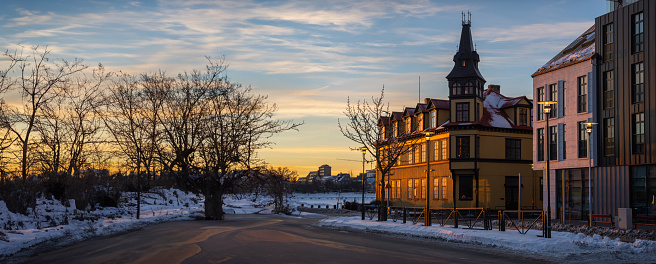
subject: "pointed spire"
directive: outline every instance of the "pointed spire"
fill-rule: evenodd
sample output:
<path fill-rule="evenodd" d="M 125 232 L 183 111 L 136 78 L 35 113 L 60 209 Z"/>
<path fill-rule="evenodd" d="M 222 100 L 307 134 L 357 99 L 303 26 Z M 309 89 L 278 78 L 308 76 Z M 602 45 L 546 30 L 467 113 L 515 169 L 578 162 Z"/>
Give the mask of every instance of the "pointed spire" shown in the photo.
<path fill-rule="evenodd" d="M 447 79 L 456 78 L 478 78 L 484 82 L 484 79 L 478 69 L 478 64 L 480 60 L 479 56 L 476 51 L 472 38 L 471 29 L 471 13 L 467 12 L 466 15 L 463 11 L 462 16 L 462 28 L 460 41 L 458 46 L 458 50 L 453 59 L 455 63 L 454 67 L 451 72 L 447 77 Z"/>

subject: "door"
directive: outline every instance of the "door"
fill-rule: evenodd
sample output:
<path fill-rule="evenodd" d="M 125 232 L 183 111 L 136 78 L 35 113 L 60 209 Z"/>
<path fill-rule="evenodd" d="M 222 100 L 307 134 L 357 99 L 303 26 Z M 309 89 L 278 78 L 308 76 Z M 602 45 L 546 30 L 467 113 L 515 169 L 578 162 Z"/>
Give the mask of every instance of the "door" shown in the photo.
<path fill-rule="evenodd" d="M 508 210 L 517 210 L 518 208 L 518 195 L 519 190 L 518 181 L 519 181 L 518 176 L 506 176 L 505 179 L 505 209 Z"/>

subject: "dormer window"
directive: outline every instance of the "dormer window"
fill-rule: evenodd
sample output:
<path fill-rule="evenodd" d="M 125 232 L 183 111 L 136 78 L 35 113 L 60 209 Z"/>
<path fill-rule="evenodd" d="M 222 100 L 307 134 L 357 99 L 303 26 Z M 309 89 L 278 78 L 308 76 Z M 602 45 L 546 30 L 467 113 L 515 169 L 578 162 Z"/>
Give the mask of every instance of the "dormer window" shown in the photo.
<path fill-rule="evenodd" d="M 465 67 L 466 65 L 466 61 L 464 60 L 462 60 L 462 67 Z"/>
<path fill-rule="evenodd" d="M 410 134 L 412 130 L 412 125 L 411 121 L 412 119 L 413 118 L 409 117 L 406 120 L 406 134 Z"/>
<path fill-rule="evenodd" d="M 465 86 L 464 87 L 464 94 L 473 94 L 474 92 L 474 85 L 470 82 L 466 82 Z"/>
<path fill-rule="evenodd" d="M 452 94 L 454 95 L 458 95 L 462 93 L 462 88 L 460 84 L 456 82 L 454 82 L 452 86 Z"/>
<path fill-rule="evenodd" d="M 394 137 L 398 137 L 398 122 L 395 122 L 393 125 L 393 135 Z"/>
<path fill-rule="evenodd" d="M 386 130 L 384 125 L 382 127 L 381 125 L 380 135 L 380 139 L 378 140 L 385 140 L 386 137 L 385 136 Z"/>
<path fill-rule="evenodd" d="M 417 117 L 417 129 L 418 131 L 422 131 L 424 126 L 423 125 L 423 114 L 419 114 Z"/>
<path fill-rule="evenodd" d="M 431 128 L 435 128 L 436 126 L 436 121 L 437 111 L 435 110 L 436 111 L 431 111 L 431 119 L 430 123 L 431 122 L 430 126 Z"/>

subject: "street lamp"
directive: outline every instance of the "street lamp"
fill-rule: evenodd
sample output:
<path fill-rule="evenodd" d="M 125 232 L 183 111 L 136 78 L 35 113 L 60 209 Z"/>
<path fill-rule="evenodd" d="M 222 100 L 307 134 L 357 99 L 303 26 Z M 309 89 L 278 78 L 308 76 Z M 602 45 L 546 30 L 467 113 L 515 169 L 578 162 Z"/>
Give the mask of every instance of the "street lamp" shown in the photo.
<path fill-rule="evenodd" d="M 365 164 L 365 155 L 367 151 L 367 148 L 365 147 L 361 147 L 362 157 L 362 183 L 362 220 L 365 220 L 365 193 L 366 189 L 365 184 L 366 179 Z"/>
<path fill-rule="evenodd" d="M 551 215 L 551 211 L 550 204 L 551 206 L 550 193 L 550 177 L 549 162 L 550 158 L 549 153 L 549 147 L 547 143 L 549 139 L 550 141 L 549 134 L 550 129 L 549 124 L 550 113 L 553 105 L 554 105 L 558 102 L 552 101 L 545 101 L 541 102 L 537 103 L 545 106 L 543 109 L 545 114 L 546 126 L 545 128 L 546 132 L 544 143 L 546 151 L 545 153 L 546 159 L 546 176 L 547 196 L 547 210 L 545 224 L 544 232 L 543 236 L 546 238 L 551 238 L 551 227 L 550 223 Z"/>
<path fill-rule="evenodd" d="M 592 179 L 591 170 L 591 139 L 590 135 L 592 131 L 592 125 L 596 125 L 598 123 L 592 122 L 585 122 L 581 124 L 584 124 L 586 127 L 586 132 L 588 136 L 588 157 L 589 163 L 588 170 L 589 168 L 588 175 L 588 203 L 589 209 L 588 207 L 589 222 L 589 226 L 592 226 L 592 205 L 591 194 L 592 190 L 591 185 L 591 177 Z"/>
<path fill-rule="evenodd" d="M 429 226 L 431 225 L 430 210 L 430 191 L 431 187 L 430 178 L 430 140 L 431 136 L 435 133 L 431 132 L 427 132 L 423 134 L 425 134 L 426 144 L 426 157 L 427 161 L 426 180 L 426 202 L 425 215 L 424 219 L 425 221 L 424 226 Z"/>

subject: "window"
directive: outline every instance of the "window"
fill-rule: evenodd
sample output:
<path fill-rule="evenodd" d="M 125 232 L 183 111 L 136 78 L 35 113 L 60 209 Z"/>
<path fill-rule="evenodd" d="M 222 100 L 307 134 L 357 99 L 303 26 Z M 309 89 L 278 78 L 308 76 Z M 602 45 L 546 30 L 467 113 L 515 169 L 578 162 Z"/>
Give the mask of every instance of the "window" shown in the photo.
<path fill-rule="evenodd" d="M 397 199 L 401 199 L 401 180 L 397 180 L 392 182 L 396 182 L 395 186 L 396 190 L 396 196 L 393 198 Z"/>
<path fill-rule="evenodd" d="M 646 215 L 654 216 L 653 207 L 653 201 L 656 194 L 656 166 L 652 165 L 645 166 L 630 166 L 630 191 L 631 199 L 630 203 L 635 215 L 645 216 Z"/>
<path fill-rule="evenodd" d="M 562 147 L 562 158 L 563 160 L 567 158 L 567 151 L 566 153 L 567 148 L 567 144 L 566 139 L 567 139 L 566 128 L 566 124 L 563 124 L 562 127 L 562 133 L 561 137 L 563 142 Z"/>
<path fill-rule="evenodd" d="M 557 102 L 558 100 L 558 91 L 557 84 L 551 84 L 550 86 L 549 84 L 550 100 L 551 101 Z M 557 113 L 558 107 L 555 107 L 558 105 L 555 105 L 551 107 L 550 117 L 557 117 L 558 115 Z"/>
<path fill-rule="evenodd" d="M 582 123 L 584 122 L 579 122 L 578 124 L 579 128 L 578 143 L 578 157 L 581 158 L 587 158 L 587 138 L 586 125 Z"/>
<path fill-rule="evenodd" d="M 421 163 L 422 162 L 426 162 L 426 147 L 422 146 L 424 145 L 419 145 L 420 153 L 421 158 L 420 156 Z"/>
<path fill-rule="evenodd" d="M 550 132 L 549 139 L 550 137 L 549 144 L 549 159 L 552 160 L 557 160 L 558 156 L 557 147 L 557 126 L 551 126 L 550 128 Z"/>
<path fill-rule="evenodd" d="M 643 12 L 633 15 L 633 24 L 632 53 L 636 53 L 641 52 L 644 50 L 644 21 Z"/>
<path fill-rule="evenodd" d="M 632 102 L 635 103 L 644 102 L 644 63 L 640 62 L 632 65 Z"/>
<path fill-rule="evenodd" d="M 427 185 L 426 179 L 421 179 L 421 199 L 424 200 L 426 199 L 426 195 Z"/>
<path fill-rule="evenodd" d="M 507 139 L 505 140 L 506 150 L 506 159 L 518 160 L 521 159 L 521 140 L 519 139 Z"/>
<path fill-rule="evenodd" d="M 436 122 L 437 110 L 433 111 L 431 111 L 431 127 L 434 128 L 436 127 Z"/>
<path fill-rule="evenodd" d="M 415 193 L 413 185 L 413 181 L 414 180 L 410 179 L 408 181 L 408 194 L 407 198 L 410 200 L 413 200 L 414 198 L 414 193 Z"/>
<path fill-rule="evenodd" d="M 581 76 L 577 78 L 578 80 L 578 97 L 577 95 L 578 101 L 578 113 L 587 112 L 587 94 L 588 90 L 587 83 L 587 76 Z"/>
<path fill-rule="evenodd" d="M 544 161 L 544 128 L 539 128 L 538 130 L 537 128 L 538 139 L 538 143 L 537 160 L 540 161 Z"/>
<path fill-rule="evenodd" d="M 417 129 L 415 130 L 419 131 L 422 131 L 424 129 L 423 114 L 421 114 L 421 113 L 417 115 Z"/>
<path fill-rule="evenodd" d="M 462 200 L 473 200 L 473 176 L 469 175 L 460 175 L 462 176 L 458 176 L 459 180 L 459 199 Z"/>
<path fill-rule="evenodd" d="M 396 181 L 391 181 L 390 184 L 391 190 L 390 188 L 391 192 L 391 193 L 389 198 L 391 199 L 395 199 L 396 197 L 396 191 L 395 184 L 396 186 Z"/>
<path fill-rule="evenodd" d="M 447 139 L 444 139 L 440 141 L 441 149 L 441 159 L 443 160 L 447 160 L 449 156 L 447 148 Z"/>
<path fill-rule="evenodd" d="M 410 134 L 412 131 L 412 118 L 410 117 L 409 116 L 406 120 L 406 134 Z"/>
<path fill-rule="evenodd" d="M 438 178 L 434 178 L 433 181 L 433 199 L 440 199 L 440 192 L 439 194 L 440 189 L 439 187 L 440 179 Z"/>
<path fill-rule="evenodd" d="M 394 137 L 398 137 L 398 122 L 394 122 L 393 125 L 393 135 Z"/>
<path fill-rule="evenodd" d="M 469 136 L 460 136 L 456 137 L 456 157 L 459 158 L 469 158 L 470 154 L 470 140 Z"/>
<path fill-rule="evenodd" d="M 644 153 L 644 113 L 638 113 L 633 115 L 633 153 L 636 154 Z"/>
<path fill-rule="evenodd" d="M 433 144 L 433 153 L 432 160 L 439 160 L 440 158 L 441 157 L 439 152 L 440 148 L 440 142 L 442 141 L 434 141 Z"/>
<path fill-rule="evenodd" d="M 419 183 L 420 185 L 420 180 L 418 179 L 413 179 L 413 191 L 414 199 L 419 199 L 421 194 L 419 193 L 420 189 Z"/>
<path fill-rule="evenodd" d="M 456 82 L 454 82 L 452 86 L 452 95 L 460 95 L 462 92 L 462 88 L 460 84 Z"/>
<path fill-rule="evenodd" d="M 418 163 L 420 162 L 420 158 L 419 156 L 421 149 L 422 146 L 420 145 L 416 145 L 413 149 L 413 159 L 411 163 Z"/>
<path fill-rule="evenodd" d="M 456 103 L 456 122 L 464 122 L 469 121 L 469 103 Z"/>
<path fill-rule="evenodd" d="M 382 126 L 380 126 L 380 131 L 379 140 L 385 140 L 386 137 L 385 136 L 386 130 L 384 125 Z"/>
<path fill-rule="evenodd" d="M 474 85 L 470 82 L 466 82 L 464 88 L 464 94 L 473 94 L 474 92 Z"/>
<path fill-rule="evenodd" d="M 603 73 L 604 82 L 603 83 L 603 105 L 604 109 L 612 109 L 614 106 L 614 75 L 613 71 L 608 71 Z"/>
<path fill-rule="evenodd" d="M 442 199 L 448 199 L 447 196 L 447 187 L 448 179 L 447 177 L 443 177 L 442 180 L 442 186 L 441 184 L 442 191 L 441 193 Z"/>
<path fill-rule="evenodd" d="M 603 58 L 604 62 L 612 61 L 613 60 L 612 56 L 613 56 L 613 25 L 612 23 L 609 24 L 604 26 L 603 31 L 604 29 L 603 50 Z"/>
<path fill-rule="evenodd" d="M 528 110 L 525 108 L 519 108 L 519 125 L 522 126 L 526 126 L 529 124 L 527 123 L 528 117 Z"/>
<path fill-rule="evenodd" d="M 537 90 L 537 101 L 540 102 L 545 101 L 544 94 L 544 87 L 538 87 Z M 540 120 L 544 120 L 544 105 L 540 104 L 538 104 L 538 108 L 537 119 Z"/>
<path fill-rule="evenodd" d="M 604 120 L 604 155 L 607 156 L 614 156 L 614 118 L 608 118 Z"/>
<path fill-rule="evenodd" d="M 562 101 L 560 104 L 562 108 L 562 116 L 565 116 L 566 114 L 566 100 L 567 96 L 566 91 L 566 83 L 564 80 L 562 83 L 562 92 L 561 90 L 562 96 Z"/>

